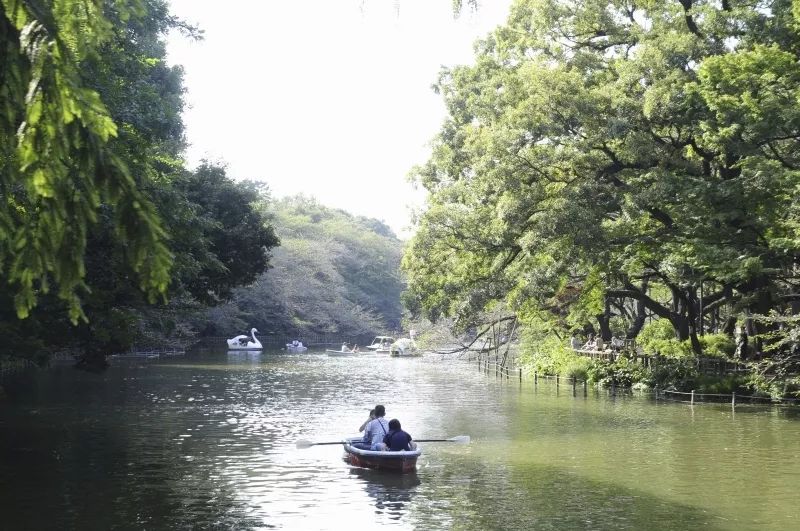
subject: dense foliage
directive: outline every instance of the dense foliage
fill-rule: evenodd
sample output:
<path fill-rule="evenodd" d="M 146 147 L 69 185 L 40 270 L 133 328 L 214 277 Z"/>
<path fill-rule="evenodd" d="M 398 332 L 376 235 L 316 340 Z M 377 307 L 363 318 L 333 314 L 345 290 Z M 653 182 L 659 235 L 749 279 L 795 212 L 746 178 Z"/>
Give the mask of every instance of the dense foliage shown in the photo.
<path fill-rule="evenodd" d="M 269 267 L 269 250 L 279 243 L 274 231 L 254 205 L 268 200 L 267 192 L 247 183 L 233 183 L 223 169 L 206 164 L 189 173 L 179 157 L 183 147 L 183 88 L 181 67 L 168 67 L 163 39 L 167 31 L 178 28 L 195 37 L 198 32 L 170 16 L 165 1 L 137 0 L 113 2 L 55 0 L 51 2 L 4 1 L 0 27 L 3 65 L 0 69 L 0 103 L 3 107 L 0 168 L 0 265 L 4 273 L 0 289 L 0 330 L 3 334 L 3 353 L 39 358 L 59 348 L 79 352 L 83 365 L 101 367 L 107 354 L 128 349 L 134 341 L 164 341 L 192 333 L 186 316 L 229 297 L 233 288 L 253 281 Z"/>
<path fill-rule="evenodd" d="M 506 24 L 478 43 L 475 64 L 444 69 L 437 85 L 450 111 L 428 163 L 417 169 L 417 179 L 430 193 L 429 203 L 403 261 L 410 280 L 407 300 L 412 311 L 433 319 L 450 315 L 464 331 L 479 322 L 487 310 L 501 308 L 527 322 L 544 322 L 552 329 L 598 331 L 608 342 L 615 326 L 634 338 L 649 316 L 668 322 L 675 341 L 698 353 L 702 351 L 701 334 L 710 327 L 730 335 L 737 320 L 744 320 L 761 339 L 770 327 L 748 316 L 790 312 L 798 297 L 800 246 L 800 38 L 791 0 L 737 1 L 517 0 Z"/>
<path fill-rule="evenodd" d="M 131 157 L 125 156 L 137 147 L 124 139 L 126 123 L 116 123 L 106 102 L 92 83 L 103 66 L 127 67 L 113 60 L 126 52 L 124 43 L 140 46 L 145 45 L 131 40 L 125 32 L 137 33 L 148 21 L 148 7 L 163 8 L 160 2 L 129 1 L 110 4 L 99 0 L 42 2 L 26 0 L 2 0 L 0 19 L 0 130 L 0 256 L 4 284 L 12 291 L 17 316 L 26 317 L 42 295 L 55 286 L 59 298 L 66 302 L 73 323 L 83 316 L 79 294 L 87 292 L 85 256 L 89 232 L 101 215 L 107 216 L 115 238 L 125 245 L 125 261 L 137 276 L 139 286 L 152 301 L 167 289 L 172 260 L 155 207 L 139 187 L 150 176 L 129 165 Z M 111 52 L 110 62 L 104 64 L 100 54 Z M 132 90 L 124 84 L 117 87 L 120 91 Z M 138 55 L 137 61 L 151 57 Z"/>

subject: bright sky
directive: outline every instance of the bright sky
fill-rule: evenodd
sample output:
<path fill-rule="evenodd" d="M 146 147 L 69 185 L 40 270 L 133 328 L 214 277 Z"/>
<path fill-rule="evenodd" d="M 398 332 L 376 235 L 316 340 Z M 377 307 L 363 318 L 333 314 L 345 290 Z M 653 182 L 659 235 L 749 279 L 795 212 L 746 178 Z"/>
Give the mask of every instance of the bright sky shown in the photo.
<path fill-rule="evenodd" d="M 316 197 L 324 205 L 383 220 L 401 237 L 409 237 L 410 209 L 424 204 L 424 190 L 415 190 L 406 177 L 413 166 L 427 161 L 430 144 L 446 115 L 442 98 L 431 90 L 441 67 L 473 63 L 473 42 L 504 22 L 512 0 L 482 0 L 477 14 L 466 9 L 458 19 L 453 17 L 451 0 L 189 0 L 170 0 L 173 14 L 205 30 L 205 40 L 196 43 L 175 33 L 168 42 L 169 61 L 184 66 L 187 107 L 184 117 L 189 144 L 187 160 L 192 168 L 202 159 L 225 163 L 232 178 L 266 181 L 275 198 L 300 193 Z"/>

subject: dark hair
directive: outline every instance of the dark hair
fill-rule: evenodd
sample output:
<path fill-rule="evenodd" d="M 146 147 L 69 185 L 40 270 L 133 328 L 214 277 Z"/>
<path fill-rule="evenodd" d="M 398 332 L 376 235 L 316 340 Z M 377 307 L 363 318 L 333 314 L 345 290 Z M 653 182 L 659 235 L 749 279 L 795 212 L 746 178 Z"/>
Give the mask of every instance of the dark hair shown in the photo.
<path fill-rule="evenodd" d="M 401 429 L 401 425 L 398 419 L 392 419 L 389 423 L 388 425 L 390 430 L 399 430 Z"/>
<path fill-rule="evenodd" d="M 385 407 L 382 405 L 376 405 L 375 410 L 375 416 L 378 417 L 383 417 L 385 414 Z"/>

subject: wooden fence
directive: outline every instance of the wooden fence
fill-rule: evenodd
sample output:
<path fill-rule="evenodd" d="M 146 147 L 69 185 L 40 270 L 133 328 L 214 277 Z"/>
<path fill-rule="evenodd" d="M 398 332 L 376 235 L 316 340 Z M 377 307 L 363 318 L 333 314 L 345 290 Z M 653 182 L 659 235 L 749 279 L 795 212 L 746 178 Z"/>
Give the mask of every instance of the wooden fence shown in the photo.
<path fill-rule="evenodd" d="M 656 368 L 666 358 L 662 356 L 645 354 L 640 351 L 623 349 L 616 351 L 601 351 L 580 350 L 574 350 L 575 354 L 593 359 L 599 359 L 611 362 L 623 357 L 631 361 L 652 369 Z M 742 373 L 747 371 L 747 365 L 738 361 L 715 357 L 701 357 L 694 359 L 696 367 L 700 373 L 719 375 Z"/>
<path fill-rule="evenodd" d="M 583 396 L 588 396 L 588 382 L 584 379 L 580 379 L 558 375 L 547 375 L 541 374 L 534 370 L 521 367 L 513 368 L 507 363 L 499 363 L 497 358 L 493 362 L 488 355 L 479 353 L 469 353 L 461 358 L 470 363 L 476 363 L 478 370 L 488 375 L 494 373 L 495 377 L 500 379 L 511 380 L 512 376 L 521 386 L 525 378 L 532 379 L 534 386 L 538 386 L 539 379 L 555 381 L 556 392 L 563 386 L 570 388 L 574 397 L 581 388 Z M 796 406 L 800 405 L 800 400 L 791 398 L 776 398 L 752 395 L 742 395 L 734 392 L 729 394 L 715 393 L 700 393 L 693 390 L 686 392 L 656 388 L 649 390 L 643 390 L 642 393 L 650 394 L 654 400 L 663 400 L 688 404 L 689 405 L 717 403 L 729 403 L 733 408 L 744 405 L 767 405 Z M 617 388 L 613 386 L 609 389 L 612 394 L 616 393 Z M 649 362 L 653 362 L 653 358 L 663 358 L 659 356 L 649 356 Z M 708 358 L 715 361 L 721 361 L 717 358 Z"/>

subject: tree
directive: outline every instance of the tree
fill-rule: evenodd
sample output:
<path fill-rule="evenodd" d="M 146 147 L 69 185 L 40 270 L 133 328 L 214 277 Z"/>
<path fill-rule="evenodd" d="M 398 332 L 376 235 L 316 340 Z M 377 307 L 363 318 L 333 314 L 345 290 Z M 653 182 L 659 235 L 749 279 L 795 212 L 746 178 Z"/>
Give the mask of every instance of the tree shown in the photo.
<path fill-rule="evenodd" d="M 212 304 L 229 298 L 234 287 L 249 284 L 268 269 L 271 249 L 278 246 L 280 242 L 267 218 L 257 210 L 256 203 L 268 203 L 269 197 L 266 185 L 253 182 L 235 183 L 227 177 L 223 168 L 204 163 L 193 172 L 186 172 L 176 183 L 177 190 L 185 200 L 184 207 L 188 209 L 180 223 L 180 232 L 171 242 L 174 249 L 182 256 L 181 270 L 181 282 L 194 298 L 204 303 Z M 164 204 L 165 210 L 171 206 Z"/>
<path fill-rule="evenodd" d="M 797 224 L 799 105 L 797 52 L 800 46 L 788 0 L 771 1 L 756 11 L 746 2 L 677 1 L 645 2 L 585 0 L 569 2 L 546 0 L 515 3 L 507 24 L 479 43 L 475 65 L 443 70 L 438 85 L 451 114 L 436 140 L 431 160 L 417 171 L 419 180 L 432 195 L 404 261 L 414 306 L 430 316 L 457 315 L 464 324 L 499 302 L 521 313 L 548 311 L 564 316 L 586 303 L 605 337 L 613 311 L 634 302 L 671 323 L 679 339 L 690 339 L 697 352 L 699 316 L 725 305 L 764 313 L 796 296 L 797 263 L 800 252 Z M 600 286 L 602 299 L 579 296 Z M 700 283 L 707 287 L 700 305 Z"/>
<path fill-rule="evenodd" d="M 14 292 L 14 304 L 18 317 L 27 317 L 40 296 L 56 285 L 58 297 L 66 302 L 70 319 L 75 322 L 84 317 L 79 296 L 86 293 L 84 257 L 89 229 L 97 222 L 101 208 L 110 205 L 114 236 L 126 244 L 125 258 L 139 278 L 138 284 L 152 302 L 168 288 L 171 260 L 162 227 L 152 204 L 139 188 L 145 176 L 133 175 L 113 143 L 121 134 L 98 92 L 90 87 L 82 67 L 95 63 L 101 50 L 122 26 L 147 13 L 147 8 L 158 3 L 133 0 L 108 4 L 99 0 L 38 2 L 29 0 L 3 0 L 0 18 L 0 109 L 0 196 L 0 263 L 6 281 Z"/>

